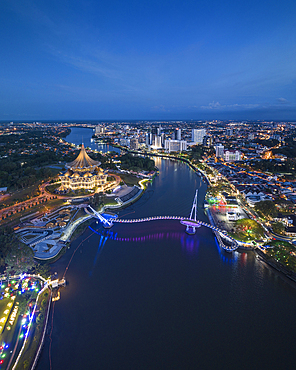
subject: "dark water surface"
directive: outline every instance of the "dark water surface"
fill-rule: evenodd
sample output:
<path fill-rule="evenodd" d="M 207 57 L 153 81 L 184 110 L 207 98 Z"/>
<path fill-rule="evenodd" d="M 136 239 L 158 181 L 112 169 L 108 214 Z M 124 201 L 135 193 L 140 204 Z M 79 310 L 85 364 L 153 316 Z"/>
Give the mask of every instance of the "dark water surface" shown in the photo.
<path fill-rule="evenodd" d="M 72 245 L 65 255 L 53 265 L 53 271 L 57 271 L 61 277 L 75 249 L 80 245 L 73 258 L 66 276 L 69 285 L 61 291 L 61 300 L 55 303 L 51 353 L 52 370 L 105 369 L 295 369 L 296 309 L 296 291 L 293 285 L 257 260 L 252 253 L 228 253 L 220 250 L 211 231 L 202 226 L 194 237 L 186 235 L 183 226 L 177 221 L 154 221 L 140 224 L 115 224 L 111 230 L 105 231 L 95 221 Z M 138 202 L 119 213 L 128 219 L 152 215 L 189 215 L 196 187 L 200 189 L 199 218 L 207 220 L 201 205 L 206 189 L 200 178 L 184 164 L 167 160 L 155 159 L 161 173 Z M 38 370 L 49 370 L 49 338 L 47 338 L 38 366 Z"/>

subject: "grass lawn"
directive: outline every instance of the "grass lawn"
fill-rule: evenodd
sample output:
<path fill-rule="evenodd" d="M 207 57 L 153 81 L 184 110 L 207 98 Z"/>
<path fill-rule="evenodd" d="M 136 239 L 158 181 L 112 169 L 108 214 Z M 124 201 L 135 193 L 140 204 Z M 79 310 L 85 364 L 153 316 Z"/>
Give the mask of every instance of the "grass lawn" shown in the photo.
<path fill-rule="evenodd" d="M 130 174 L 119 174 L 119 175 L 121 178 L 124 183 L 125 181 L 125 184 L 129 186 L 138 185 L 138 182 L 141 180 L 135 176 L 134 176 Z"/>
<path fill-rule="evenodd" d="M 102 198 L 103 203 L 105 206 L 108 205 L 116 205 L 118 204 L 114 197 L 108 197 L 104 195 Z"/>
<path fill-rule="evenodd" d="M 94 222 L 94 220 L 95 219 L 91 218 L 77 226 L 77 227 L 73 233 L 70 238 L 71 243 L 72 242 L 83 233 L 84 230 Z"/>
<path fill-rule="evenodd" d="M 60 182 L 52 184 L 46 186 L 46 190 L 51 193 L 55 193 L 53 192 L 62 185 L 61 184 Z"/>
<path fill-rule="evenodd" d="M 86 214 L 83 208 L 80 208 L 77 212 L 75 216 L 72 220 L 72 222 L 73 222 L 79 218 L 86 215 Z"/>

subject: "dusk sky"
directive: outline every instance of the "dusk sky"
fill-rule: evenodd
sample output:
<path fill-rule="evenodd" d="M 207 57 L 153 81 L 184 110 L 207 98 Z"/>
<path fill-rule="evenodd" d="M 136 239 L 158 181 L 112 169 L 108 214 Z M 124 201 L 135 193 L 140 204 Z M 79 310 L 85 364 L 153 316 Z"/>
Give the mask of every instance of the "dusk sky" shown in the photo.
<path fill-rule="evenodd" d="M 99 119 L 255 119 L 296 120 L 296 1 L 262 0 L 213 0 L 201 1 L 171 0 L 167 1 L 97 0 L 35 0 L 2 0 L 0 4 L 0 39 L 1 47 L 0 70 L 0 120 L 76 120 Z"/>

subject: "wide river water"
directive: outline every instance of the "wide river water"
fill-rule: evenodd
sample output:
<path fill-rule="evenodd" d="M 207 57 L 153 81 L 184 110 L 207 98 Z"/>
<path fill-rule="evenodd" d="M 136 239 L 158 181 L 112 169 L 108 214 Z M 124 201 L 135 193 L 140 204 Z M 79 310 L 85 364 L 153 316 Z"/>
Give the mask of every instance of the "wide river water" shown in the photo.
<path fill-rule="evenodd" d="M 228 253 L 220 250 L 211 230 L 201 227 L 194 236 L 187 235 L 179 221 L 154 221 L 140 224 L 116 224 L 108 231 L 95 222 L 71 246 L 67 253 L 51 267 L 61 276 L 72 257 L 66 276 L 68 284 L 61 292 L 61 300 L 54 304 L 53 328 L 51 337 L 47 336 L 37 370 L 124 369 L 295 369 L 296 309 L 296 294 L 295 285 L 256 259 L 253 253 Z M 189 215 L 196 188 L 199 188 L 199 201 L 198 218 L 207 220 L 202 207 L 206 186 L 188 166 L 179 162 L 156 158 L 156 164 L 160 172 L 141 199 L 133 205 L 119 212 L 119 217 L 134 218 L 156 215 Z M 51 352 L 49 344 L 52 339 Z"/>

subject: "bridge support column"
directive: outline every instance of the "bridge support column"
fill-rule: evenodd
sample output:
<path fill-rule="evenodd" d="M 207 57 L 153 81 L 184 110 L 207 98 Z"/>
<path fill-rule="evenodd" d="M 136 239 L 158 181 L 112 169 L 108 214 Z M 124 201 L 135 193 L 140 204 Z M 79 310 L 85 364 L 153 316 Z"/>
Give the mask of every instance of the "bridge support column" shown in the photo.
<path fill-rule="evenodd" d="M 189 218 L 191 220 L 196 222 L 197 211 L 198 197 L 198 189 L 196 189 L 196 191 L 192 206 L 191 212 Z M 195 234 L 196 230 L 196 227 L 200 227 L 200 225 L 195 226 L 191 226 L 187 225 L 186 228 L 186 233 L 190 235 L 191 235 Z"/>
<path fill-rule="evenodd" d="M 188 226 L 187 224 L 186 229 L 186 233 L 190 235 L 194 235 L 196 232 L 196 228 L 191 226 Z"/>

